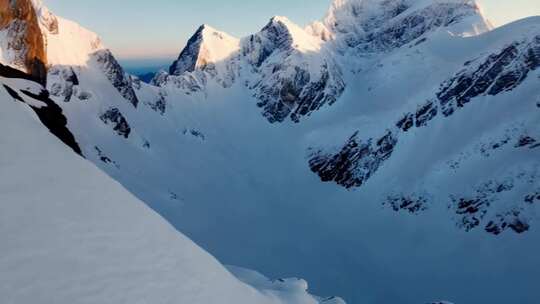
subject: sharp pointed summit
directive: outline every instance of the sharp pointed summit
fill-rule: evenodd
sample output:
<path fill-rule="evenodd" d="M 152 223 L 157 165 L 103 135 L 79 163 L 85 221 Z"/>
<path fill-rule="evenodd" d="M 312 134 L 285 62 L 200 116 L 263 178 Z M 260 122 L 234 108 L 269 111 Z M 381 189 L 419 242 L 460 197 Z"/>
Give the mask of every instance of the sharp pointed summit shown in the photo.
<path fill-rule="evenodd" d="M 186 46 L 180 54 L 178 59 L 170 66 L 169 74 L 179 76 L 187 72 L 193 72 L 197 70 L 206 70 L 215 69 L 216 65 L 230 58 L 230 56 L 239 50 L 239 40 L 223 32 L 217 30 L 205 24 L 200 26 L 193 36 L 189 40 Z"/>

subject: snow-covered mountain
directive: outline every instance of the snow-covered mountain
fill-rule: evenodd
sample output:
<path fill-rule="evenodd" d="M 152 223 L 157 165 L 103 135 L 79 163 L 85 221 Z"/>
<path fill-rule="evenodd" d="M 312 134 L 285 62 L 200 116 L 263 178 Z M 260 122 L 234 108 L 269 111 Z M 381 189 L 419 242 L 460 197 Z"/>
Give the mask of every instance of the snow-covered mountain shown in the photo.
<path fill-rule="evenodd" d="M 337 48 L 343 52 L 375 53 L 380 52 L 386 52 L 403 46 L 421 37 L 430 32 L 443 28 L 455 35 L 466 36 L 478 35 L 489 30 L 492 26 L 482 15 L 479 7 L 475 1 L 469 0 L 427 0 L 335 0 L 323 21 L 315 22 L 308 27 L 309 31 L 326 41 L 333 40 L 338 44 Z"/>
<path fill-rule="evenodd" d="M 39 16 L 31 1 L 0 1 L 0 60 L 4 63 L 24 71 L 28 73 L 43 83 L 46 77 L 46 54 L 44 37 L 41 34 L 40 23 L 48 27 L 51 31 L 55 31 L 55 25 L 46 20 L 49 16 L 46 11 L 39 11 Z"/>
<path fill-rule="evenodd" d="M 323 48 L 323 41 L 305 31 L 284 17 L 274 17 L 260 32 L 240 40 L 218 31 L 206 25 L 201 26 L 189 41 L 177 60 L 171 65 L 169 73 L 163 72 L 157 75 L 153 81 L 153 85 L 191 92 L 206 91 L 206 86 L 209 80 L 216 82 L 227 89 L 241 79 L 259 101 L 258 106 L 262 108 L 262 113 L 271 123 L 284 121 L 289 118 L 298 123 L 301 118 L 326 105 L 330 105 L 338 99 L 345 87 L 341 71 L 328 51 Z"/>
<path fill-rule="evenodd" d="M 299 279 L 291 279 L 272 281 L 253 271 L 231 267 L 232 274 L 215 259 L 179 232 L 121 186 L 90 163 L 71 151 L 68 146 L 80 153 L 72 134 L 66 127 L 66 118 L 60 108 L 48 97 L 49 93 L 33 76 L 7 66 L 0 65 L 0 124 L 3 134 L 0 138 L 2 169 L 0 173 L 0 241 L 2 252 L 0 259 L 0 303 L 7 303 L 198 303 L 287 303 L 310 304 L 321 303 L 336 304 L 345 303 L 339 298 L 319 298 L 307 294 L 307 282 Z M 51 132 L 63 141 L 55 139 Z"/>
<path fill-rule="evenodd" d="M 540 249 L 537 215 L 540 190 L 539 170 L 540 114 L 540 18 L 532 17 L 494 30 L 473 0 L 334 0 L 325 18 L 303 29 L 284 17 L 274 17 L 257 33 L 238 39 L 204 24 L 197 30 L 168 71 L 160 71 L 149 85 L 126 73 L 95 34 L 52 14 L 34 0 L 45 49 L 48 92 L 67 120 L 63 125 L 73 137 L 82 154 L 168 220 L 173 225 L 226 264 L 243 265 L 277 277 L 293 274 L 308 278 L 317 294 L 341 294 L 350 303 L 420 303 L 443 297 L 459 303 L 533 303 L 537 298 L 534 278 L 540 275 L 540 259 L 530 254 Z M 4 55 L 3 64 L 29 71 L 23 67 Z"/>

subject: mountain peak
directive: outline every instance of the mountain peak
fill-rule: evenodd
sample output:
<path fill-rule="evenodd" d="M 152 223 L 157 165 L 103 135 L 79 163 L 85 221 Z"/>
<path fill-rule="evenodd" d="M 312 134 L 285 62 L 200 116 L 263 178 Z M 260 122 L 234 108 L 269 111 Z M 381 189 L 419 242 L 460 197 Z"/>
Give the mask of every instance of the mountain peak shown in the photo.
<path fill-rule="evenodd" d="M 288 18 L 284 16 L 279 16 L 273 16 L 270 20 L 269 24 L 281 23 L 282 24 L 286 26 L 294 26 L 295 24 Z"/>
<path fill-rule="evenodd" d="M 270 19 L 268 24 L 256 35 L 263 36 L 279 48 L 287 48 L 291 47 L 301 52 L 314 51 L 320 50 L 322 41 L 318 39 L 296 24 L 286 17 L 282 16 L 275 16 Z"/>
<path fill-rule="evenodd" d="M 45 43 L 39 24 L 38 17 L 32 1 L 28 0 L 8 1 L 10 0 L 0 0 L 0 32 L 4 38 L 0 45 L 0 62 L 11 66 L 26 72 L 34 77 L 44 84 L 46 77 L 46 69 L 47 59 Z"/>
<path fill-rule="evenodd" d="M 208 24 L 203 24 L 199 26 L 199 27 L 196 31 L 192 36 L 193 37 L 197 37 L 204 38 L 204 36 L 208 35 L 215 32 L 219 32 L 219 31 Z"/>
<path fill-rule="evenodd" d="M 41 0 L 31 0 L 39 22 L 42 28 L 53 34 L 58 34 L 58 20 L 56 16 L 45 6 Z"/>
<path fill-rule="evenodd" d="M 188 41 L 186 47 L 183 49 L 178 58 L 171 66 L 169 70 L 170 74 L 178 76 L 188 72 L 192 72 L 198 69 L 203 70 L 210 65 L 214 65 L 227 59 L 239 50 L 239 40 L 206 24 L 202 24 Z"/>
<path fill-rule="evenodd" d="M 483 16 L 480 7 L 475 0 L 334 0 L 323 21 L 315 23 L 309 27 L 312 33 L 324 39 L 328 37 L 335 38 L 346 47 L 359 47 L 370 52 L 375 51 L 383 51 L 404 45 L 417 39 L 422 36 L 439 28 L 445 28 L 454 35 L 463 36 L 470 36 L 477 35 L 492 29 L 491 25 Z"/>

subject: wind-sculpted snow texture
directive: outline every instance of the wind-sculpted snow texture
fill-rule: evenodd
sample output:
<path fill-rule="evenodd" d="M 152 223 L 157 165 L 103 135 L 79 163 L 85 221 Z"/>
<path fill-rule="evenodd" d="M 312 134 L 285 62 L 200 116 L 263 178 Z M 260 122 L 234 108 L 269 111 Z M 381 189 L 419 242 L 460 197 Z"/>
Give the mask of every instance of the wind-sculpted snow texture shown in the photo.
<path fill-rule="evenodd" d="M 199 28 L 169 70 L 159 71 L 150 84 L 124 73 L 96 35 L 65 19 L 37 16 L 47 41 L 48 76 L 47 86 L 51 98 L 60 108 L 85 157 L 118 181 L 184 233 L 227 264 L 244 265 L 277 278 L 296 274 L 307 279 L 315 293 L 342 295 L 350 303 L 424 303 L 443 297 L 462 303 L 536 303 L 536 279 L 540 274 L 540 260 L 530 253 L 540 250 L 537 212 L 539 204 L 540 102 L 538 56 L 539 18 L 529 18 L 493 30 L 473 0 L 335 0 L 325 18 L 303 29 L 284 17 L 274 17 L 258 33 L 239 39 L 205 25 Z M 298 291 L 306 288 L 302 280 L 260 281 L 270 291 Z"/>

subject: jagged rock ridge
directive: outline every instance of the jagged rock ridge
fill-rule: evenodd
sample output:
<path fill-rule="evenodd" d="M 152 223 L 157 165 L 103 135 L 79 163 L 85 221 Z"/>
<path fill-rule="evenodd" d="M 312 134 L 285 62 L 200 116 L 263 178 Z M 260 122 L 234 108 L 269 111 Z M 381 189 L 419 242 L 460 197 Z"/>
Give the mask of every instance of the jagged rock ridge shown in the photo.
<path fill-rule="evenodd" d="M 399 140 L 411 133 L 413 128 L 426 128 L 436 120 L 458 115 L 460 110 L 480 97 L 499 96 L 517 89 L 530 75 L 540 67 L 540 35 L 532 35 L 527 38 L 518 40 L 504 46 L 501 50 L 465 63 L 462 70 L 441 85 L 434 98 L 418 106 L 417 110 L 406 114 L 387 130 L 385 135 L 375 139 L 361 140 L 358 131 L 337 151 L 329 152 L 313 148 L 309 158 L 310 168 L 324 181 L 332 181 L 346 188 L 361 187 L 380 169 L 381 165 L 390 158 L 399 144 Z M 499 200 L 500 193 L 514 191 L 514 186 L 504 186 L 503 182 L 488 181 L 470 198 L 452 198 L 451 209 L 455 208 L 457 224 L 466 230 L 472 230 L 481 224 L 495 201 Z M 505 230 L 511 229 L 519 234 L 529 230 L 529 219 L 523 216 L 531 199 L 517 202 L 517 207 L 492 215 L 485 225 L 485 230 L 490 233 L 499 234 Z M 521 131 L 513 132 L 496 141 L 480 146 L 479 153 L 485 158 L 508 144 L 516 154 L 523 149 L 534 150 L 538 148 L 536 135 L 523 135 L 530 131 L 518 129 Z M 410 199 L 405 196 L 390 198 L 387 203 L 396 211 L 405 210 L 416 214 L 419 209 L 425 209 L 429 202 L 424 199 Z M 534 172 L 529 183 L 518 177 L 510 177 L 533 188 L 537 178 Z M 535 196 L 527 193 L 527 197 Z"/>
<path fill-rule="evenodd" d="M 170 86 L 192 93 L 204 90 L 209 80 L 214 80 L 224 87 L 229 87 L 242 77 L 246 79 L 245 83 L 259 101 L 257 105 L 263 109 L 263 114 L 271 123 L 282 122 L 289 118 L 295 122 L 299 122 L 301 117 L 306 116 L 326 105 L 330 105 L 338 99 L 345 87 L 340 69 L 329 54 L 322 48 L 321 41 L 303 30 L 284 17 L 275 17 L 258 33 L 239 40 L 205 25 L 201 26 L 189 41 L 177 60 L 170 68 L 168 73 L 162 72 L 157 74 L 152 83 L 163 87 Z"/>

